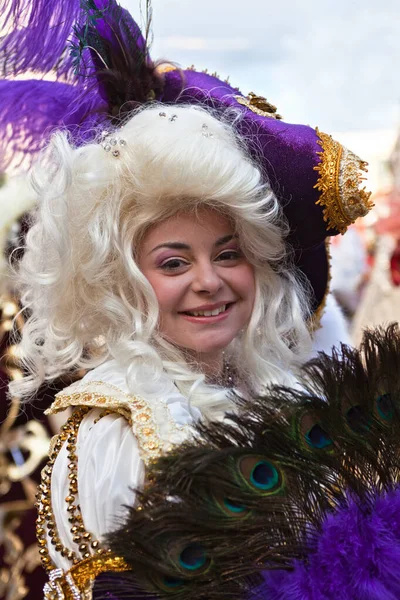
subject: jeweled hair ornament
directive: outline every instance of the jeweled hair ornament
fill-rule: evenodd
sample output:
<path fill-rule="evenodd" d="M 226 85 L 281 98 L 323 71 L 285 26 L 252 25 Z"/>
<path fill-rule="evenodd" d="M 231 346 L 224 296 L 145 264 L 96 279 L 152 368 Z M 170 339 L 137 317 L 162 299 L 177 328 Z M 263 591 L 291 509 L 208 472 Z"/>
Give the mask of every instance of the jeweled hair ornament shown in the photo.
<path fill-rule="evenodd" d="M 112 134 L 106 131 L 101 133 L 101 140 L 100 145 L 106 153 L 110 152 L 113 157 L 118 158 L 121 153 L 121 148 L 126 147 L 126 140 L 122 138 L 115 134 Z"/>
<path fill-rule="evenodd" d="M 93 140 L 93 132 L 100 127 L 118 126 L 126 114 L 136 107 L 155 100 L 166 104 L 185 103 L 212 107 L 214 112 L 224 114 L 232 108 L 242 113 L 235 126 L 246 142 L 248 150 L 260 166 L 282 206 L 290 227 L 289 243 L 293 248 L 296 264 L 309 280 L 313 291 L 313 310 L 321 312 L 328 287 L 329 271 L 325 238 L 342 233 L 357 218 L 365 215 L 371 208 L 370 196 L 362 182 L 367 164 L 328 135 L 312 127 L 284 122 L 273 104 L 252 92 L 247 96 L 216 76 L 190 69 L 181 70 L 170 64 L 158 65 L 151 60 L 147 43 L 151 18 L 150 1 L 146 1 L 147 21 L 144 36 L 128 12 L 114 0 L 52 0 L 51 5 L 45 0 L 3 0 L 0 15 L 2 30 L 10 32 L 0 40 L 0 71 L 4 79 L 0 83 L 0 171 L 9 167 L 12 160 L 20 159 L 20 164 L 25 165 L 46 143 L 46 133 L 60 126 L 69 129 L 77 144 Z M 36 79 L 23 80 L 10 78 L 29 72 L 39 73 Z M 175 119 L 167 107 L 159 112 L 173 124 Z M 49 73 L 57 80 L 47 81 L 42 78 Z M 202 136 L 211 138 L 213 133 L 203 129 Z"/>

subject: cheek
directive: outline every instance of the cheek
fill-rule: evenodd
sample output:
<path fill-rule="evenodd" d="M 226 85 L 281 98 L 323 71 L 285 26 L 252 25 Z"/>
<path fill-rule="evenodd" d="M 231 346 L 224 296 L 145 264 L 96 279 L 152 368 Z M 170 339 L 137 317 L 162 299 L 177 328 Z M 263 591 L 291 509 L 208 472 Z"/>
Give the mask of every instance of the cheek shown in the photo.
<path fill-rule="evenodd" d="M 241 271 L 238 275 L 237 280 L 238 291 L 240 292 L 242 298 L 248 303 L 250 310 L 252 310 L 255 298 L 255 291 L 256 287 L 255 282 L 255 275 L 254 268 L 250 265 L 246 265 Z"/>
<path fill-rule="evenodd" d="M 156 295 L 158 301 L 160 312 L 161 313 L 173 310 L 178 304 L 180 297 L 180 287 L 175 279 L 176 278 L 169 278 L 159 274 L 147 274 L 146 276 Z"/>

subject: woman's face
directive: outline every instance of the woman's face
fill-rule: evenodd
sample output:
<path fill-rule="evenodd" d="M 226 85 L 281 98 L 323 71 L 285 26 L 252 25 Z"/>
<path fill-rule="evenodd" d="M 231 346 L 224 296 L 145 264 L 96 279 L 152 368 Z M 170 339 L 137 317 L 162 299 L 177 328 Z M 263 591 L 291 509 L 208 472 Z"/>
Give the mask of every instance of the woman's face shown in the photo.
<path fill-rule="evenodd" d="M 160 313 L 159 330 L 168 341 L 194 354 L 198 360 L 207 362 L 219 356 L 223 350 L 247 324 L 252 312 L 255 294 L 254 268 L 242 254 L 231 220 L 212 209 L 201 209 L 196 217 L 192 214 L 179 214 L 151 227 L 146 233 L 141 243 L 138 261 L 139 267 L 152 286 L 158 299 Z"/>

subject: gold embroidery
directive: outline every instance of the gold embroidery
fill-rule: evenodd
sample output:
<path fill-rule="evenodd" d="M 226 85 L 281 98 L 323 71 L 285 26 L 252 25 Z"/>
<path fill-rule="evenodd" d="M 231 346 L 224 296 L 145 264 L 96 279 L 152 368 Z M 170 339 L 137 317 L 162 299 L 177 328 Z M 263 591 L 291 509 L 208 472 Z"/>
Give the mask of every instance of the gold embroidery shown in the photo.
<path fill-rule="evenodd" d="M 55 400 L 49 409 L 44 412 L 47 416 L 62 411 L 71 406 L 85 406 L 95 408 L 101 408 L 114 411 L 122 415 L 130 422 L 131 418 L 131 413 L 127 406 L 127 403 L 115 397 L 96 392 L 75 392 L 77 393 L 68 394 L 60 393 L 56 395 Z"/>
<path fill-rule="evenodd" d="M 279 120 L 283 117 L 277 113 L 277 109 L 274 105 L 267 101 L 267 99 L 261 96 L 258 96 L 252 92 L 250 92 L 247 97 L 242 96 L 238 95 L 234 97 L 238 103 L 245 106 L 257 114 L 261 116 Z"/>
<path fill-rule="evenodd" d="M 365 187 L 360 190 L 360 184 L 364 179 L 361 172 L 367 172 L 367 163 L 342 146 L 330 136 L 316 129 L 319 138 L 318 144 L 322 147 L 322 151 L 317 153 L 321 157 L 321 162 L 313 168 L 320 174 L 317 183 L 314 187 L 322 193 L 316 203 L 324 207 L 323 211 L 324 219 L 327 224 L 327 230 L 335 228 L 341 233 L 345 233 L 347 227 L 359 217 L 366 215 L 374 204 L 369 200 L 371 193 L 366 191 Z"/>
<path fill-rule="evenodd" d="M 92 408 L 79 406 L 62 428 L 59 435 L 53 444 L 48 463 L 42 472 L 42 479 L 38 494 L 38 515 L 36 525 L 36 529 L 39 551 L 43 567 L 49 572 L 49 581 L 45 586 L 45 598 L 51 600 L 56 597 L 68 600 L 90 597 L 91 584 L 99 573 L 108 570 L 120 571 L 128 569 L 123 560 L 113 555 L 106 549 L 85 528 L 78 501 L 78 467 L 76 446 L 79 427 L 83 419 Z M 68 454 L 68 477 L 69 481 L 68 494 L 65 500 L 69 514 L 70 530 L 74 544 L 78 547 L 77 551 L 65 547 L 60 540 L 51 504 L 51 484 L 52 470 L 59 452 L 65 443 Z M 57 551 L 74 565 L 65 575 L 62 569 L 57 569 L 50 557 L 48 546 L 49 541 Z M 104 409 L 95 420 L 97 422 L 110 412 Z"/>
<path fill-rule="evenodd" d="M 50 573 L 49 582 L 45 587 L 45 600 L 53 600 L 55 597 L 63 600 L 87 600 L 91 599 L 91 591 L 95 578 L 103 572 L 122 572 L 130 570 L 130 568 L 123 559 L 107 551 L 103 556 L 94 556 L 82 561 L 65 574 L 61 569 L 56 569 Z"/>
<path fill-rule="evenodd" d="M 141 457 L 146 464 L 152 459 L 159 456 L 162 452 L 163 448 L 161 441 L 159 430 L 154 419 L 152 410 L 148 403 L 142 398 L 126 394 L 115 386 L 99 381 L 94 382 L 89 382 L 81 390 L 67 394 L 63 393 L 57 394 L 54 402 L 45 414 L 50 414 L 63 410 L 67 407 L 72 406 L 83 406 L 95 408 L 102 408 L 108 411 L 117 412 L 127 419 L 138 442 Z M 101 386 L 112 389 L 120 394 L 122 398 L 106 395 L 101 392 L 94 392 L 89 389 L 94 386 Z"/>

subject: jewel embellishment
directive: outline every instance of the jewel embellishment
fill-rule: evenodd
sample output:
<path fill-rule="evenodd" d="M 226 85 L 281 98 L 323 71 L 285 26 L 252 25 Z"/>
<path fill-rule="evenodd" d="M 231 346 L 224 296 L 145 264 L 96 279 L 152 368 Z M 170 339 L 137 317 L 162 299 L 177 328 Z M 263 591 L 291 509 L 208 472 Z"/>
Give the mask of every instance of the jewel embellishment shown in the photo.
<path fill-rule="evenodd" d="M 111 152 L 112 156 L 118 158 L 120 155 L 120 150 L 115 146 L 119 146 L 123 147 L 127 144 L 125 139 L 114 136 L 107 131 L 103 131 L 101 135 L 102 140 L 100 143 L 101 147 L 103 148 L 105 152 Z"/>
<path fill-rule="evenodd" d="M 213 133 L 208 131 L 209 129 L 207 124 L 203 123 L 202 126 L 202 135 L 207 138 L 212 137 L 213 137 Z"/>

